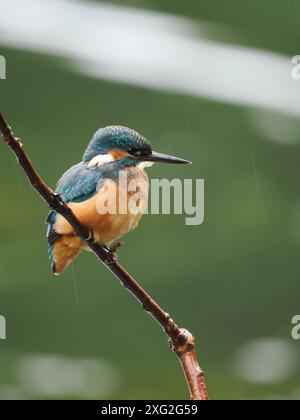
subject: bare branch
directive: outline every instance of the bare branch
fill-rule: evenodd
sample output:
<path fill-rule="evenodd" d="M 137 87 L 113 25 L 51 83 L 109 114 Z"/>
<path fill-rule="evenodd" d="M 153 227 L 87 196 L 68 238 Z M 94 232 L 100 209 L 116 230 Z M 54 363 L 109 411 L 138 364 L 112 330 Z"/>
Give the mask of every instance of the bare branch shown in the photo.
<path fill-rule="evenodd" d="M 28 178 L 32 186 L 48 205 L 52 209 L 63 216 L 71 225 L 78 236 L 87 244 L 97 257 L 120 281 L 132 294 L 140 303 L 145 311 L 152 315 L 155 320 L 160 324 L 169 338 L 170 346 L 178 356 L 184 371 L 190 391 L 191 398 L 194 400 L 208 400 L 208 395 L 205 383 L 204 375 L 198 364 L 195 350 L 194 337 L 186 330 L 178 326 L 170 317 L 146 292 L 124 268 L 120 264 L 117 260 L 116 254 L 108 249 L 100 245 L 94 241 L 93 233 L 85 226 L 81 224 L 67 204 L 51 189 L 47 185 L 37 173 L 24 149 L 20 139 L 16 138 L 4 118 L 3 114 L 0 112 L 0 131 L 6 144 L 10 147 Z"/>

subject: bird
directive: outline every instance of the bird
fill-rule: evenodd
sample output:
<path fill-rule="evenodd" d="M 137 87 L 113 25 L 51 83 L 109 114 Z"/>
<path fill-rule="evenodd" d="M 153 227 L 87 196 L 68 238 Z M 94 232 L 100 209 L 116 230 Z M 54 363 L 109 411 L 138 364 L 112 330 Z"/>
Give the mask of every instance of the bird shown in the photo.
<path fill-rule="evenodd" d="M 110 126 L 98 129 L 90 141 L 84 153 L 81 161 L 65 172 L 58 182 L 55 191 L 71 209 L 79 221 L 91 230 L 95 241 L 104 246 L 108 247 L 127 233 L 136 228 L 147 206 L 149 187 L 149 179 L 145 169 L 156 163 L 184 164 L 191 163 L 187 160 L 153 151 L 150 142 L 143 136 L 136 131 L 124 126 Z M 76 235 L 72 227 L 63 216 L 52 210 L 46 219 L 47 229 L 48 252 L 53 274 L 60 275 L 74 260 L 82 250 L 89 250 L 85 242 Z M 129 211 L 127 200 L 135 194 L 127 188 L 130 182 L 136 182 L 139 186 L 138 190 L 137 211 Z M 104 208 L 109 199 L 115 203 L 114 211 L 99 211 L 99 202 Z M 125 183 L 120 181 L 120 173 L 125 174 Z M 125 210 L 119 210 L 125 200 Z"/>

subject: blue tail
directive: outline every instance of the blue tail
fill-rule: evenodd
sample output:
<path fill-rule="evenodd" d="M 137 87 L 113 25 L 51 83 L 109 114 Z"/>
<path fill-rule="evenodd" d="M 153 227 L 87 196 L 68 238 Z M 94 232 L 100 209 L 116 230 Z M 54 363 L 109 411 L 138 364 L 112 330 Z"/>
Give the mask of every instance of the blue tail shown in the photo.
<path fill-rule="evenodd" d="M 46 222 L 48 225 L 47 231 L 48 249 L 49 260 L 50 260 L 52 272 L 56 273 L 55 261 L 54 260 L 53 248 L 56 241 L 61 238 L 61 235 L 55 231 L 54 226 L 55 223 L 57 218 L 57 214 L 53 209 L 49 214 L 46 220 Z"/>

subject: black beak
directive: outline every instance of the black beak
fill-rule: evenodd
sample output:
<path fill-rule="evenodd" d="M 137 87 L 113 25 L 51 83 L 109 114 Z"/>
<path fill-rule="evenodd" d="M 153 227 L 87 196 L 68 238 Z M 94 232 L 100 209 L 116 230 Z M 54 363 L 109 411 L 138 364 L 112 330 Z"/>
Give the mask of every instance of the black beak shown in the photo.
<path fill-rule="evenodd" d="M 176 157 L 156 152 L 153 151 L 152 154 L 144 158 L 143 160 L 152 162 L 176 164 L 190 164 L 193 162 Z"/>

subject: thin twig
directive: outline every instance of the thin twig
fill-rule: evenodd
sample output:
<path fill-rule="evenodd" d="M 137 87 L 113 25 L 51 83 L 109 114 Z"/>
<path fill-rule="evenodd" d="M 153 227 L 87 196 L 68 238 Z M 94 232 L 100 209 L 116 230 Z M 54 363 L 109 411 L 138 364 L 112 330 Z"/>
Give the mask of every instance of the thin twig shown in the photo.
<path fill-rule="evenodd" d="M 115 253 L 95 242 L 91 231 L 85 226 L 81 224 L 67 204 L 62 200 L 60 196 L 50 189 L 36 171 L 24 149 L 20 139 L 16 138 L 4 118 L 3 114 L 0 112 L 0 131 L 3 137 L 4 141 L 11 149 L 16 156 L 20 165 L 23 169 L 33 187 L 48 205 L 52 209 L 63 216 L 71 225 L 76 233 L 90 248 L 101 262 L 110 270 L 141 304 L 143 309 L 154 317 L 164 330 L 169 339 L 170 347 L 175 351 L 178 356 L 184 371 L 189 387 L 191 398 L 194 400 L 208 400 L 208 395 L 205 383 L 204 373 L 200 368 L 197 359 L 195 350 L 194 337 L 186 330 L 178 326 L 170 317 L 146 292 L 124 268 L 120 264 L 117 260 Z"/>

